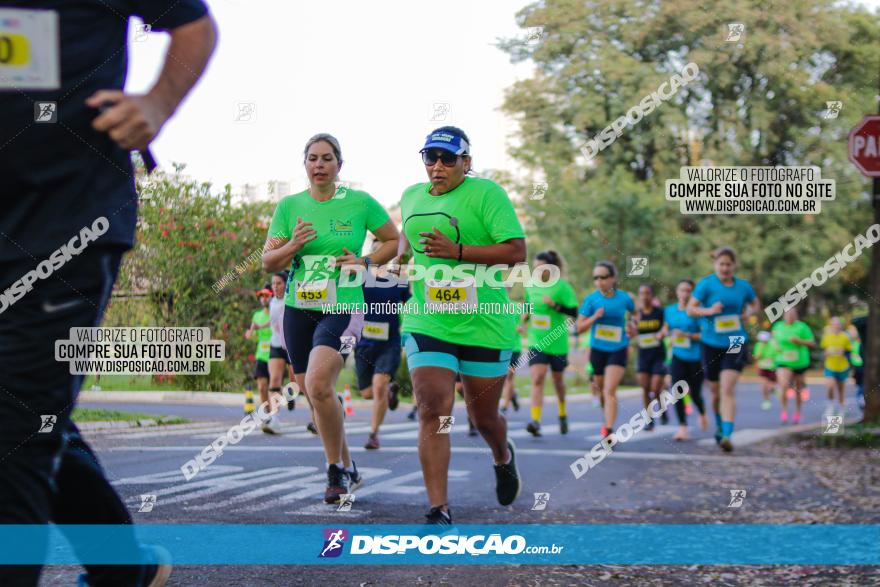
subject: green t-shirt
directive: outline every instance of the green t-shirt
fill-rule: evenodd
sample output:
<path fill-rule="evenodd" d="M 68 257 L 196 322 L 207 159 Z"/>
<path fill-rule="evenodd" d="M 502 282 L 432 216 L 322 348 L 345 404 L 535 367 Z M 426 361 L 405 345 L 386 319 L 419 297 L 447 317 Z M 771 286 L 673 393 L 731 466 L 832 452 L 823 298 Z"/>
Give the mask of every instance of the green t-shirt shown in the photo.
<path fill-rule="evenodd" d="M 363 304 L 363 291 L 361 286 L 339 286 L 340 269 L 335 266 L 335 258 L 344 254 L 343 247 L 356 254 L 361 253 L 367 230 L 375 231 L 390 219 L 384 208 L 366 192 L 350 189 L 342 189 L 332 198 L 323 202 L 318 202 L 310 196 L 308 190 L 282 198 L 277 205 L 269 230 L 269 238 L 291 238 L 298 218 L 311 223 L 318 236 L 306 244 L 292 260 L 285 298 L 286 306 L 317 311 L 334 311 L 341 304 Z"/>
<path fill-rule="evenodd" d="M 403 231 L 413 249 L 413 264 L 428 268 L 428 276 L 412 280 L 412 296 L 403 315 L 401 332 L 423 334 L 448 342 L 495 349 L 507 350 L 518 347 L 517 327 L 519 312 L 511 311 L 507 290 L 502 286 L 494 287 L 485 281 L 480 285 L 439 282 L 454 276 L 440 274 L 436 268 L 444 266 L 456 269 L 457 275 L 472 276 L 477 272 L 473 263 L 425 256 L 419 232 L 432 232 L 434 226 L 454 242 L 465 245 L 484 246 L 524 237 L 524 233 L 513 207 L 505 191 L 497 184 L 484 178 L 466 177 L 462 183 L 452 191 L 435 197 L 429 193 L 430 183 L 417 184 L 405 189 L 401 199 Z M 490 274 L 498 282 L 503 279 L 501 271 Z M 489 304 L 484 311 L 478 311 L 481 304 Z"/>
<path fill-rule="evenodd" d="M 864 365 L 863 360 L 860 353 L 861 345 L 861 341 L 857 341 L 852 343 L 852 350 L 850 356 L 850 361 L 853 367 L 860 367 Z"/>
<path fill-rule="evenodd" d="M 569 349 L 568 330 L 565 324 L 568 317 L 564 314 L 557 311 L 543 301 L 544 296 L 548 296 L 552 301 L 561 306 L 578 308 L 578 299 L 571 284 L 562 278 L 548 287 L 541 287 L 534 285 L 525 288 L 525 302 L 532 305 L 532 313 L 529 319 L 527 332 L 529 349 L 536 349 L 551 355 L 567 355 Z M 555 336 L 547 336 L 553 332 Z M 558 335 L 561 329 L 563 335 Z"/>
<path fill-rule="evenodd" d="M 256 330 L 257 338 L 258 341 L 255 356 L 255 360 L 268 362 L 270 355 L 270 342 L 272 334 L 271 325 Z M 270 314 L 266 309 L 263 308 L 253 313 L 252 320 L 253 324 L 265 324 L 270 322 Z"/>
<path fill-rule="evenodd" d="M 782 321 L 776 323 L 772 329 L 773 338 L 779 343 L 779 352 L 776 365 L 793 369 L 801 369 L 809 366 L 810 362 L 809 347 L 788 342 L 794 337 L 804 340 L 814 340 L 814 336 L 808 325 L 802 321 L 798 320 L 789 325 Z"/>
<path fill-rule="evenodd" d="M 775 369 L 777 365 L 778 354 L 778 344 L 772 337 L 768 342 L 760 341 L 755 345 L 754 351 L 754 355 L 757 360 L 758 367 L 761 369 L 771 371 Z"/>

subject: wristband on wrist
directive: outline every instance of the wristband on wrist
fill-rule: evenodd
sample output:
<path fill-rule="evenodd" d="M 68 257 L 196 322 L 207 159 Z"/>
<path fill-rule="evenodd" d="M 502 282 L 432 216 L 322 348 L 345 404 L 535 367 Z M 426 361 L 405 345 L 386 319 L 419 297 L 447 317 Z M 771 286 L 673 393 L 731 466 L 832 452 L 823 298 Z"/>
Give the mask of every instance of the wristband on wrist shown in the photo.
<path fill-rule="evenodd" d="M 460 262 L 462 261 L 463 253 L 463 245 L 461 244 L 459 244 L 459 252 L 458 259 L 456 259 Z"/>

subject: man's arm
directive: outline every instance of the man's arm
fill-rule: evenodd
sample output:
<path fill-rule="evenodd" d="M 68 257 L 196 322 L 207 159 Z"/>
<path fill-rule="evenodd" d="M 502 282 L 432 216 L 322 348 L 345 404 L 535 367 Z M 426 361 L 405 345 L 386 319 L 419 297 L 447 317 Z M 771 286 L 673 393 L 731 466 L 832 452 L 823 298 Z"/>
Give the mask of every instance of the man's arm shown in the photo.
<path fill-rule="evenodd" d="M 108 132 L 111 138 L 122 148 L 128 150 L 144 150 L 157 135 L 164 124 L 173 114 L 183 99 L 202 75 L 216 45 L 217 29 L 211 15 L 206 15 L 194 21 L 170 30 L 171 41 L 160 76 L 148 93 L 144 95 L 125 94 L 118 90 L 99 90 L 86 100 L 87 105 L 94 108 L 107 104 L 112 105 L 92 121 L 92 127 L 101 132 Z"/>

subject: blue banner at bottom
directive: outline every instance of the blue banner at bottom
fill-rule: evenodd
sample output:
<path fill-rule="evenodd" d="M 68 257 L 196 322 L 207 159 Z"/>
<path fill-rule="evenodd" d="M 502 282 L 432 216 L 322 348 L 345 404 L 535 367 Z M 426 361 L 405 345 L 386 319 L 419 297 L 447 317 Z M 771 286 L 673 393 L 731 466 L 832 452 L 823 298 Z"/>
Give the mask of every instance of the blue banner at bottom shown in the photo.
<path fill-rule="evenodd" d="M 79 563 L 136 564 L 143 560 L 142 544 L 161 546 L 168 551 L 174 564 L 201 565 L 433 564 L 515 564 L 720 565 L 724 564 L 753 565 L 880 565 L 880 525 L 656 525 L 460 525 L 453 528 L 418 525 L 165 525 L 123 526 L 38 526 L 0 525 L 0 564 L 75 564 Z"/>

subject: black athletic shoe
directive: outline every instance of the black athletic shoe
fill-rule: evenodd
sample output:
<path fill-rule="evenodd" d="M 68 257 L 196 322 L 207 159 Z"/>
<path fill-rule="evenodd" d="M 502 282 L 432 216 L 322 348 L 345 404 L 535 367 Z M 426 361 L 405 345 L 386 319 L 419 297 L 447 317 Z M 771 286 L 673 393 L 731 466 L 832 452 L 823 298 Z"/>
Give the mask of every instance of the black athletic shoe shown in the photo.
<path fill-rule="evenodd" d="M 479 433 L 476 428 L 472 422 L 470 418 L 468 418 L 468 422 L 469 428 L 468 436 L 472 437 L 476 437 Z"/>
<path fill-rule="evenodd" d="M 407 415 L 407 419 L 413 421 L 416 419 L 417 409 L 417 407 L 413 407 L 409 414 Z"/>
<path fill-rule="evenodd" d="M 563 435 L 567 434 L 569 429 L 568 426 L 567 417 L 565 416 L 560 416 L 559 419 L 560 433 Z"/>
<path fill-rule="evenodd" d="M 327 469 L 328 483 L 327 487 L 325 491 L 324 502 L 330 504 L 338 503 L 340 499 L 341 495 L 349 493 L 348 484 L 348 474 L 344 469 L 339 467 L 332 463 Z"/>
<path fill-rule="evenodd" d="M 515 411 L 519 411 L 520 407 L 517 398 L 515 391 L 511 398 L 511 403 Z"/>
<path fill-rule="evenodd" d="M 506 464 L 498 465 L 494 465 L 496 480 L 496 495 L 499 503 L 504 506 L 510 505 L 519 495 L 521 490 L 521 482 L 515 459 L 515 446 L 512 440 L 508 439 L 507 444 L 510 454 L 510 461 Z"/>
<path fill-rule="evenodd" d="M 540 423 L 533 420 L 527 424 L 526 429 L 529 433 L 536 437 L 541 437 L 540 427 Z"/>
<path fill-rule="evenodd" d="M 349 493 L 354 493 L 354 491 L 362 486 L 364 481 L 363 477 L 359 473 L 356 467 L 356 463 L 352 459 L 352 470 L 350 471 L 346 470 L 346 474 L 349 479 Z"/>
<path fill-rule="evenodd" d="M 660 420 L 662 425 L 667 425 L 669 421 L 668 413 L 664 412 L 661 415 Z"/>
<path fill-rule="evenodd" d="M 306 427 L 308 431 L 315 435 L 318 435 L 318 431 L 316 426 L 314 422 L 310 422 Z"/>
<path fill-rule="evenodd" d="M 652 419 L 647 422 L 647 423 L 644 428 L 647 431 L 653 431 L 655 427 L 655 421 Z"/>
<path fill-rule="evenodd" d="M 389 410 L 394 411 L 398 408 L 399 402 L 398 393 L 399 387 L 396 381 L 391 381 L 389 388 L 389 395 L 388 404 Z"/>
<path fill-rule="evenodd" d="M 450 526 L 452 525 L 451 512 L 447 511 L 445 512 L 440 509 L 440 507 L 434 507 L 430 509 L 429 513 L 425 515 L 428 525 L 437 525 Z"/>

